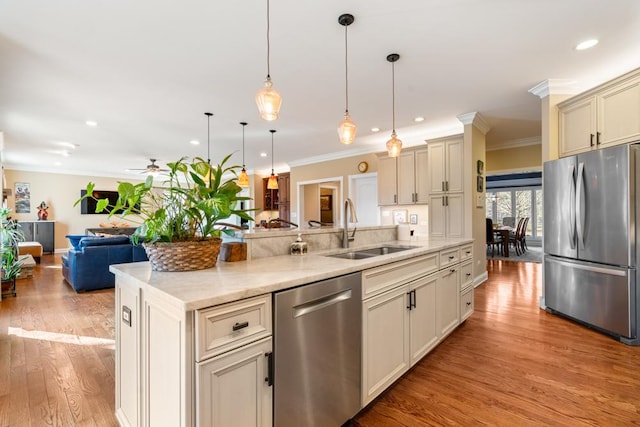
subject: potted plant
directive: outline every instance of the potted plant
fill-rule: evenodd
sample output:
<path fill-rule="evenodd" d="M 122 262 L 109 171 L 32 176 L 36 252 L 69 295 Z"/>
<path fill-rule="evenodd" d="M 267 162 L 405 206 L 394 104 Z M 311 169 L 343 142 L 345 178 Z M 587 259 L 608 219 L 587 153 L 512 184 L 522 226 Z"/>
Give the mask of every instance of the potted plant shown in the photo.
<path fill-rule="evenodd" d="M 97 199 L 96 213 L 109 210 L 109 217 L 116 215 L 140 224 L 132 236 L 133 244 L 143 243 L 153 269 L 157 271 L 179 271 L 203 269 L 215 266 L 220 248 L 222 233 L 233 234 L 234 225 L 222 222 L 234 215 L 247 220 L 253 220 L 248 214 L 249 210 L 237 208 L 239 202 L 251 198 L 238 196 L 242 189 L 236 182 L 238 166 L 225 166 L 231 154 L 216 166 L 198 157 L 189 163 L 185 157 L 168 165 L 168 178 L 160 185 L 154 185 L 152 175 L 141 183 L 118 182 L 118 201 L 111 206 L 108 199 Z M 85 195 L 76 201 L 75 205 L 85 198 L 93 198 L 94 184 L 88 183 Z"/>
<path fill-rule="evenodd" d="M 8 293 L 15 296 L 15 280 L 21 272 L 22 262 L 18 254 L 18 242 L 23 241 L 24 236 L 16 220 L 11 219 L 9 215 L 11 211 L 7 208 L 0 208 L 0 238 L 2 246 L 1 253 L 1 273 L 2 288 L 9 287 Z"/>

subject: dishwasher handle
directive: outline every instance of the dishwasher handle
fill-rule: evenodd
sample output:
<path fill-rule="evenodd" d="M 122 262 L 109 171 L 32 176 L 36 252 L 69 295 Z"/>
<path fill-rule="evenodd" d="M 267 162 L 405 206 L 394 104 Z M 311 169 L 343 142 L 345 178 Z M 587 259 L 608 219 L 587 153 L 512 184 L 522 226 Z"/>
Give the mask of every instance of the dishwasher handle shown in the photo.
<path fill-rule="evenodd" d="M 293 317 L 295 318 L 317 311 L 338 303 L 352 298 L 352 289 L 347 289 L 347 290 L 319 298 L 315 300 L 293 307 Z"/>

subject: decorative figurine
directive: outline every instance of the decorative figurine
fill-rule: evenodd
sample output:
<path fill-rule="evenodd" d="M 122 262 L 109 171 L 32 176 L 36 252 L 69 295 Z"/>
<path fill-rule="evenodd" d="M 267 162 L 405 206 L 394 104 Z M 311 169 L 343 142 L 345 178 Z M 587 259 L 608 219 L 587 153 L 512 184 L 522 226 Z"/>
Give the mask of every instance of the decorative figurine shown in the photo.
<path fill-rule="evenodd" d="M 48 212 L 47 211 L 48 207 L 44 201 L 42 201 L 40 205 L 38 207 L 38 216 L 39 220 L 47 220 L 48 216 Z"/>

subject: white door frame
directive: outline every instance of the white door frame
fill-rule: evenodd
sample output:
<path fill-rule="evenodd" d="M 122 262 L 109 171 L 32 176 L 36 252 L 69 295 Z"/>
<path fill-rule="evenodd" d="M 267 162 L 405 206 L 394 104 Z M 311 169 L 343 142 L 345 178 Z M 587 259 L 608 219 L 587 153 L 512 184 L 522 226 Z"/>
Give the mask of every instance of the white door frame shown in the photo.
<path fill-rule="evenodd" d="M 330 177 L 312 180 L 305 181 L 301 181 L 297 182 L 297 213 L 299 221 L 300 226 L 302 226 L 301 222 L 303 217 L 302 215 L 301 206 L 304 206 L 304 193 L 302 190 L 302 185 L 313 184 L 320 184 L 330 182 L 339 182 L 340 197 L 340 202 L 338 206 L 342 206 L 344 199 L 344 188 L 343 175 L 338 177 Z M 337 216 L 334 215 L 334 218 L 338 218 L 334 222 L 334 224 L 342 224 L 342 210 L 338 208 Z"/>
<path fill-rule="evenodd" d="M 356 180 L 360 179 L 377 177 L 377 172 L 368 173 L 353 175 L 349 175 L 348 180 L 349 198 L 354 198 L 353 190 L 356 186 Z M 380 209 L 378 206 L 377 213 L 377 224 L 380 225 L 381 223 L 381 218 Z M 377 193 L 375 196 L 377 200 Z"/>

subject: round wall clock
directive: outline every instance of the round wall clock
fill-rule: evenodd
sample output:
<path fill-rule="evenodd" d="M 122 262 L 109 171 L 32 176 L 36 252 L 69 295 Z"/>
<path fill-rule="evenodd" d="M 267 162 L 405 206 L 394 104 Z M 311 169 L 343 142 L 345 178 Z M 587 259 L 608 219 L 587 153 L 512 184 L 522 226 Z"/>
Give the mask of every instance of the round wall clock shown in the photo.
<path fill-rule="evenodd" d="M 365 161 L 363 161 L 358 164 L 358 168 L 359 172 L 364 173 L 368 170 L 368 163 Z"/>

